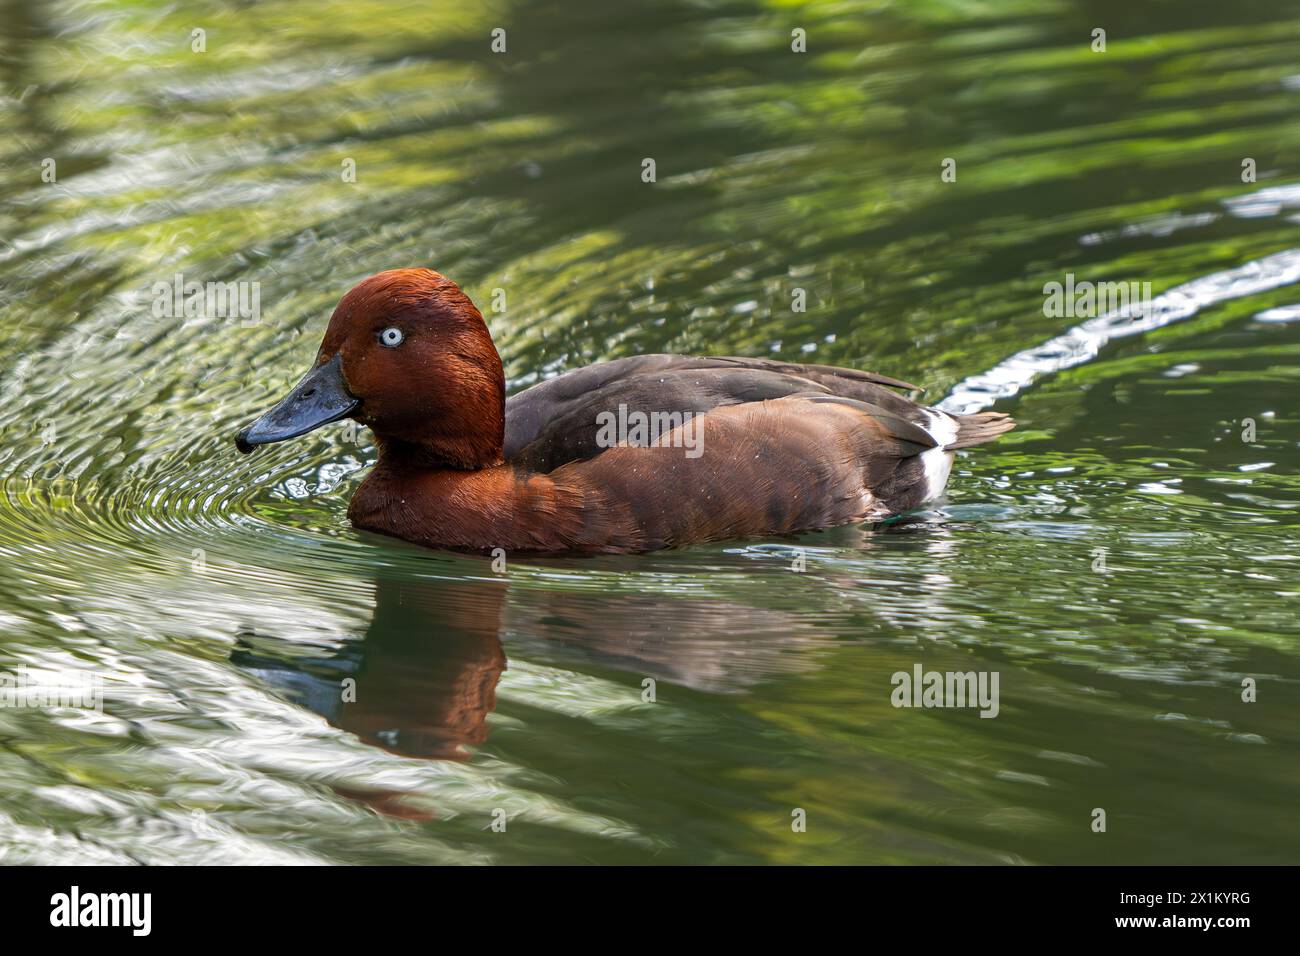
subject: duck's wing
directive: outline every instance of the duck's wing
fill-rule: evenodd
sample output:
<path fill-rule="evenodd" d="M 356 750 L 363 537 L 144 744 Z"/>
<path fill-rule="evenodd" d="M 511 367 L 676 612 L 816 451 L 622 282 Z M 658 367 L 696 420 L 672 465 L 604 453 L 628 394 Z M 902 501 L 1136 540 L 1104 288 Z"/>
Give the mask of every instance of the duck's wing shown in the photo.
<path fill-rule="evenodd" d="M 567 463 L 591 459 L 606 450 L 596 442 L 602 415 L 637 412 L 700 415 L 720 407 L 761 402 L 801 393 L 857 400 L 896 421 L 927 430 L 936 414 L 892 390 L 917 388 L 908 383 L 871 372 L 820 365 L 794 364 L 759 358 L 650 355 L 627 358 L 576 369 L 509 397 L 506 407 L 505 459 L 522 467 L 546 473 Z"/>
<path fill-rule="evenodd" d="M 929 455 L 950 456 L 926 430 L 871 403 L 815 391 L 784 396 L 767 402 L 718 407 L 649 446 L 620 445 L 587 460 L 570 462 L 544 477 L 555 486 L 557 499 L 581 504 L 554 508 L 556 518 L 536 533 L 552 534 L 558 527 L 567 547 L 578 550 L 650 550 L 695 542 L 826 528 L 861 520 L 874 521 L 915 508 L 933 496 Z"/>

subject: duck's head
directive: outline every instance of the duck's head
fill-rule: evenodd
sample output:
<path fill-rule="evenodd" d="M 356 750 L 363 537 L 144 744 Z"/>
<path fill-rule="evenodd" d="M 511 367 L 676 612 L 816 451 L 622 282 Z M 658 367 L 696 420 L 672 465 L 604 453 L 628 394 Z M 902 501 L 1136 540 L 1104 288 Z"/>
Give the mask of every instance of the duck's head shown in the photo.
<path fill-rule="evenodd" d="M 426 268 L 383 271 L 362 281 L 344 296 L 333 313 L 313 367 L 281 402 L 237 434 L 236 446 L 246 454 L 259 445 L 295 438 L 333 421 L 349 417 L 371 428 L 383 452 L 405 455 L 430 466 L 475 469 L 501 462 L 504 428 L 504 379 L 501 361 L 479 310 L 454 282 Z"/>

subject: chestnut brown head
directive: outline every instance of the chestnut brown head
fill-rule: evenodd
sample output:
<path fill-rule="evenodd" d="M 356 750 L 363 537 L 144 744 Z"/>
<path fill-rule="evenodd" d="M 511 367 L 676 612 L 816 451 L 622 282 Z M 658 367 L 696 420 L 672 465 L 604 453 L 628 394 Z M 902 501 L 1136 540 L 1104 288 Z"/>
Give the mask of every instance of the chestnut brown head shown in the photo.
<path fill-rule="evenodd" d="M 343 297 L 332 315 L 313 368 L 284 400 L 238 434 L 236 442 L 241 451 L 298 436 L 327 423 L 349 417 L 371 428 L 383 452 L 405 455 L 430 466 L 469 469 L 486 467 L 501 462 L 504 427 L 504 378 L 501 362 L 480 312 L 454 282 L 426 268 L 383 271 L 361 282 Z"/>

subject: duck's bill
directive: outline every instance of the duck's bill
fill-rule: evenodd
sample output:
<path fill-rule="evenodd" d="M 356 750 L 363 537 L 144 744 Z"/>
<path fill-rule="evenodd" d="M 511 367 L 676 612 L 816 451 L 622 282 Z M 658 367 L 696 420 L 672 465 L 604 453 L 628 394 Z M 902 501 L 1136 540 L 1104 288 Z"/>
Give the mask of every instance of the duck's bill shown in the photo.
<path fill-rule="evenodd" d="M 287 440 L 303 435 L 321 426 L 347 417 L 353 413 L 361 402 L 347 391 L 342 373 L 340 356 L 336 355 L 328 361 L 313 368 L 278 404 L 236 435 L 236 446 L 243 454 L 251 453 L 256 446 Z"/>

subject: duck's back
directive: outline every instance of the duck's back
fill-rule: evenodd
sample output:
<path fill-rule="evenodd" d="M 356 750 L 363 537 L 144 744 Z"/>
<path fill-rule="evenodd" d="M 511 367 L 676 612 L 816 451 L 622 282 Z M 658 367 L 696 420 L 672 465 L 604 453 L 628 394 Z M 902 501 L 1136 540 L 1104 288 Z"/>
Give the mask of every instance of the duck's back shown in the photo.
<path fill-rule="evenodd" d="M 655 354 L 621 359 L 575 369 L 518 393 L 506 401 L 505 459 L 544 473 L 571 461 L 590 459 L 604 450 L 598 442 L 598 422 L 603 413 L 617 414 L 621 404 L 628 412 L 702 414 L 722 406 L 759 402 L 805 392 L 856 398 L 924 427 L 928 420 L 926 410 L 891 389 L 919 390 L 916 386 L 874 373 L 826 366 L 789 364 L 760 358 L 707 357 Z"/>
<path fill-rule="evenodd" d="M 959 417 L 925 407 L 894 391 L 916 387 L 872 372 L 744 358 L 648 355 L 584 367 L 549 380 L 513 396 L 507 402 L 505 458 L 517 468 L 575 482 L 637 509 L 636 520 L 652 538 L 681 536 L 683 526 L 694 539 L 797 530 L 888 516 L 915 508 L 940 494 L 946 481 L 954 449 L 990 440 L 1015 426 L 1011 419 L 997 412 Z M 685 415 L 702 440 L 696 458 L 682 453 L 682 434 L 657 436 L 661 448 L 626 447 L 650 442 L 633 440 L 613 448 L 601 423 L 632 420 L 637 415 Z M 659 520 L 664 508 L 690 509 L 692 517 Z"/>

